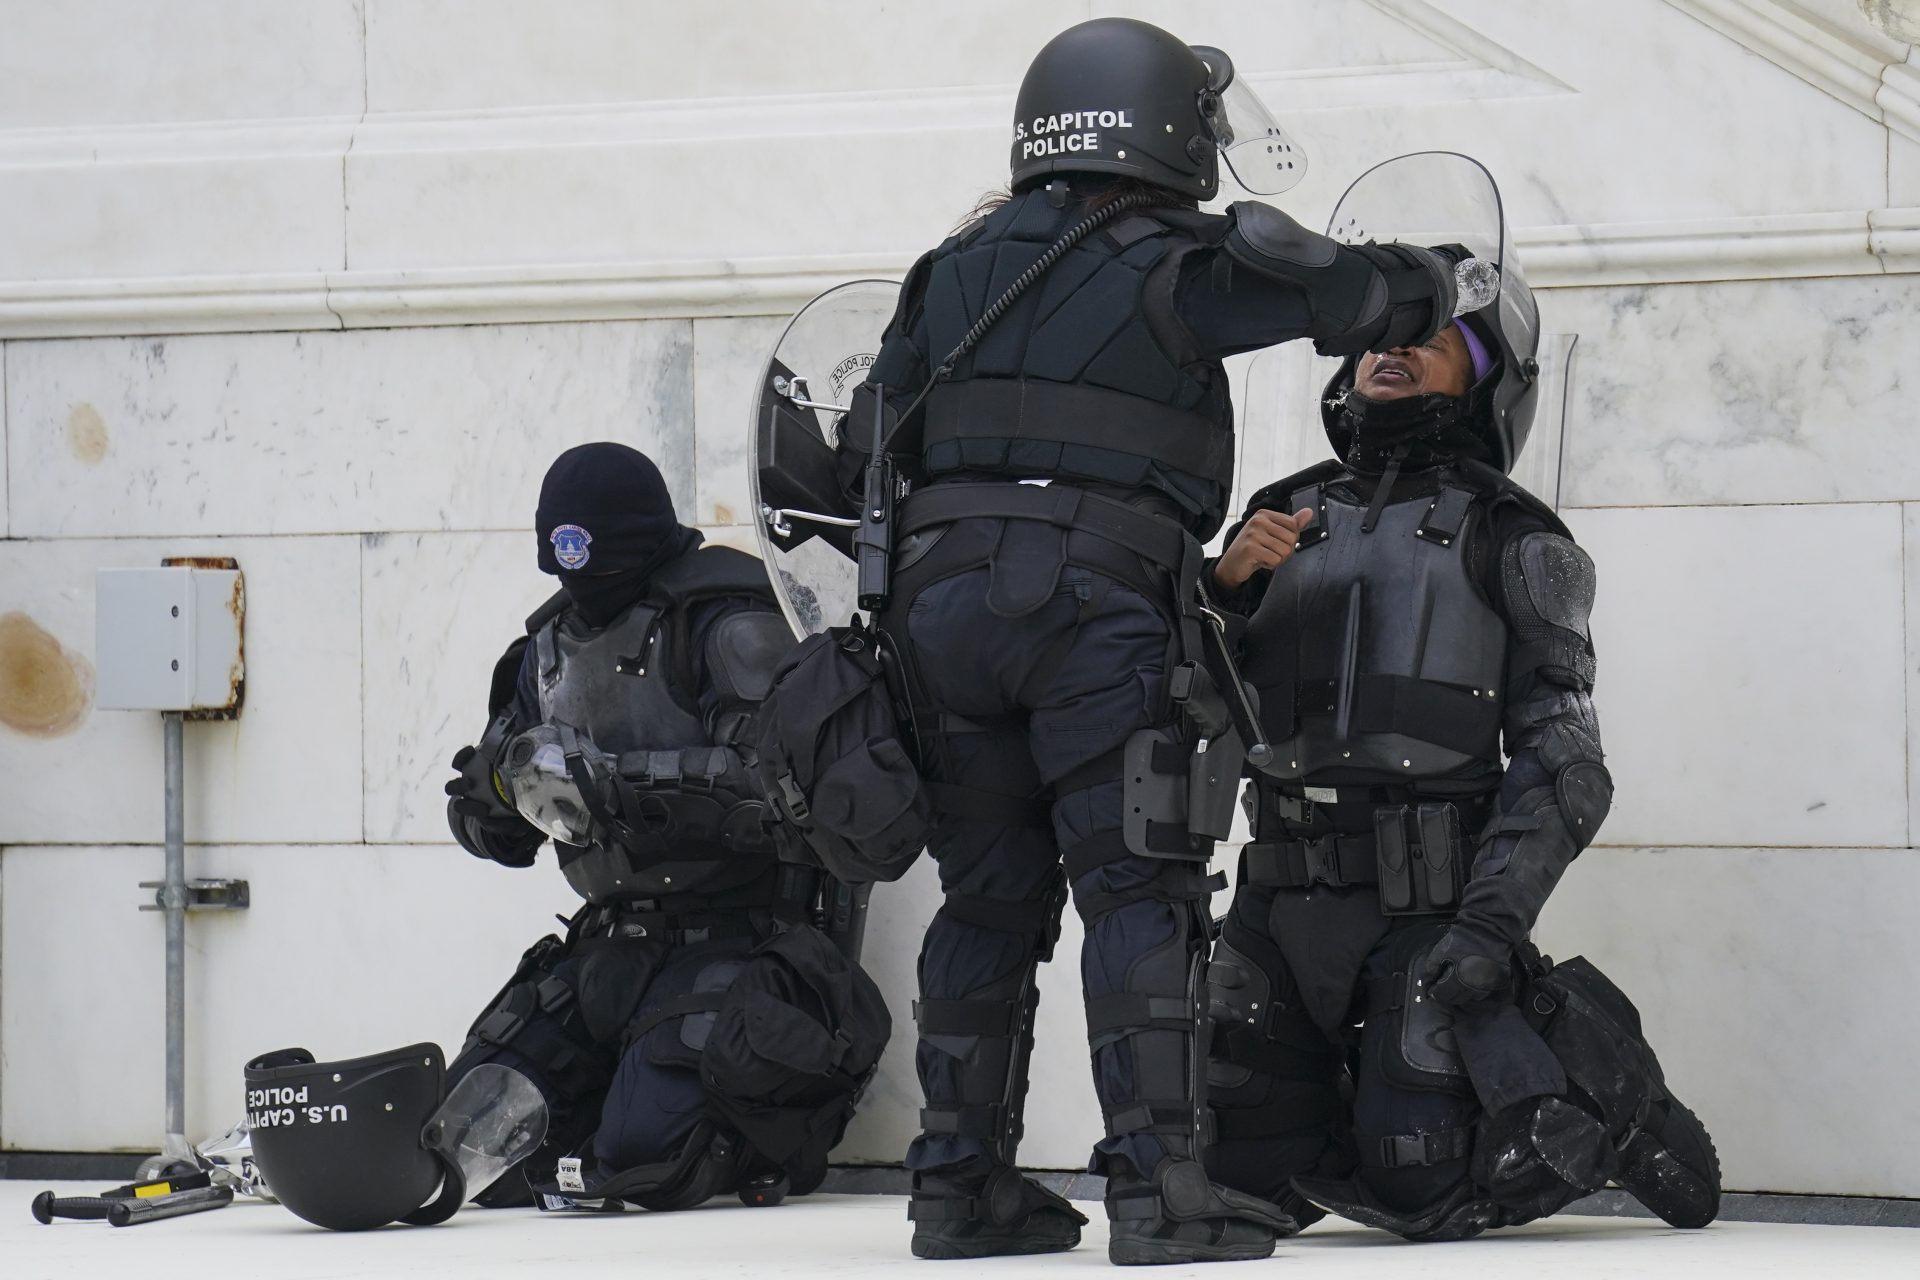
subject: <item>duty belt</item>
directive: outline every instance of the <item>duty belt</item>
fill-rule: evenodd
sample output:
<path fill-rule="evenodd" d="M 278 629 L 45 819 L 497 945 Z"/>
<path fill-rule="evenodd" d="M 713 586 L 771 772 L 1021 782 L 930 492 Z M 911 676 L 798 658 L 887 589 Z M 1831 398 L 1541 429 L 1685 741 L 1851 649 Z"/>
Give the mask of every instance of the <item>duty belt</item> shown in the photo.
<path fill-rule="evenodd" d="M 771 924 L 756 926 L 754 916 L 765 919 L 773 907 L 767 900 L 722 906 L 700 901 L 682 903 L 671 899 L 626 899 L 593 906 L 580 924 L 579 937 L 645 938 L 673 945 L 686 945 L 731 938 L 760 938 L 772 932 Z"/>
<path fill-rule="evenodd" d="M 1288 787 L 1283 790 L 1263 781 L 1256 792 L 1256 834 L 1274 830 L 1267 821 L 1279 819 L 1302 825 L 1349 814 L 1355 815 L 1357 825 L 1370 819 L 1371 810 L 1381 806 L 1408 803 L 1413 797 L 1405 788 L 1371 787 Z M 1302 794 L 1291 794 L 1296 789 Z"/>
<path fill-rule="evenodd" d="M 1299 888 L 1318 883 L 1335 888 L 1378 883 L 1375 837 L 1370 833 L 1329 834 L 1316 839 L 1249 843 L 1244 849 L 1245 865 L 1242 883 L 1264 887 Z"/>
<path fill-rule="evenodd" d="M 1103 539 L 1177 575 L 1187 564 L 1192 536 L 1172 520 L 1145 512 L 1125 503 L 1064 483 L 1035 485 L 1006 482 L 948 482 L 916 491 L 908 497 L 897 526 L 900 538 L 934 527 L 972 518 L 1033 520 Z"/>

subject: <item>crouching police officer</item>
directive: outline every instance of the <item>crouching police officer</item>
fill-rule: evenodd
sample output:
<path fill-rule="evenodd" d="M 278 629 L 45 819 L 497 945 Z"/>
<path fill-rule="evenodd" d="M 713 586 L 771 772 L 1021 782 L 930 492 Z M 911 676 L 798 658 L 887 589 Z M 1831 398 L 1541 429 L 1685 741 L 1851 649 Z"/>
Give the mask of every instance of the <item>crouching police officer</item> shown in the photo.
<path fill-rule="evenodd" d="M 1333 354 L 1422 343 L 1450 319 L 1456 298 L 1451 257 L 1405 244 L 1340 246 L 1261 202 L 1236 202 L 1221 216 L 1195 210 L 1218 191 L 1223 150 L 1248 189 L 1276 193 L 1299 177 L 1305 159 L 1235 75 L 1229 58 L 1136 20 L 1100 19 L 1071 28 L 1041 50 L 1019 90 L 1008 195 L 913 265 L 869 379 L 886 388 L 896 462 L 916 487 L 899 510 L 891 605 L 878 618 L 905 668 L 921 759 L 939 808 L 932 844 L 946 895 L 921 950 L 918 1069 L 927 1104 L 912 1148 L 914 1253 L 933 1259 L 1072 1249 L 1083 1217 L 1015 1170 L 1037 998 L 1035 966 L 1050 955 L 1069 885 L 1087 932 L 1082 961 L 1093 1074 L 1107 1124 L 1090 1166 L 1107 1176 L 1111 1260 L 1122 1265 L 1265 1258 L 1291 1222 L 1272 1205 L 1210 1183 L 1200 1162 L 1206 1144 L 1204 963 L 1210 938 L 1208 840 L 1167 815 L 1183 810 L 1199 734 L 1181 731 L 1180 700 L 1197 690 L 1199 544 L 1222 524 L 1235 451 L 1224 356 L 1306 336 Z M 856 493 L 870 434 L 842 431 L 842 476 Z"/>
<path fill-rule="evenodd" d="M 1719 1167 L 1705 1129 L 1668 1089 L 1630 1001 L 1584 958 L 1551 967 L 1527 939 L 1549 893 L 1607 816 L 1612 790 L 1590 693 L 1597 673 L 1588 620 L 1597 584 L 1593 565 L 1552 510 L 1506 478 L 1534 416 L 1537 328 L 1533 301 L 1510 258 L 1503 264 L 1499 303 L 1427 338 L 1347 360 L 1327 388 L 1322 415 L 1337 458 L 1260 490 L 1211 573 L 1216 600 L 1249 617 L 1242 657 L 1275 756 L 1250 793 L 1254 827 L 1210 975 L 1218 1024 L 1211 1075 L 1218 1137 L 1207 1167 L 1219 1181 L 1277 1204 L 1305 1224 L 1329 1211 L 1418 1240 L 1458 1239 L 1547 1215 L 1613 1179 L 1673 1226 L 1704 1226 L 1718 1211 Z"/>
<path fill-rule="evenodd" d="M 540 569 L 559 578 L 562 589 L 533 615 L 495 669 L 484 738 L 456 754 L 448 821 L 463 848 L 509 867 L 527 867 L 550 836 L 563 874 L 589 904 L 570 920 L 565 939 L 547 936 L 528 951 L 449 1069 L 450 1086 L 481 1063 L 500 1062 L 527 1074 L 546 1096 L 552 1121 L 547 1144 L 481 1199 L 486 1204 L 526 1203 L 534 1187 L 579 1201 L 622 1200 L 654 1209 L 683 1208 L 731 1191 L 756 1204 L 812 1190 L 887 1037 L 886 1015 L 870 979 L 810 925 L 821 887 L 815 871 L 779 861 L 760 800 L 747 783 L 740 748 L 776 663 L 793 644 L 760 561 L 734 550 L 701 546 L 701 534 L 678 523 L 663 479 L 651 460 L 625 445 L 595 442 L 562 453 L 544 478 L 537 515 Z M 764 986 L 797 1012 L 777 1033 L 798 1042 L 787 1062 L 817 1061 L 815 1074 L 759 1060 L 735 1025 L 744 1014 L 727 1003 Z"/>

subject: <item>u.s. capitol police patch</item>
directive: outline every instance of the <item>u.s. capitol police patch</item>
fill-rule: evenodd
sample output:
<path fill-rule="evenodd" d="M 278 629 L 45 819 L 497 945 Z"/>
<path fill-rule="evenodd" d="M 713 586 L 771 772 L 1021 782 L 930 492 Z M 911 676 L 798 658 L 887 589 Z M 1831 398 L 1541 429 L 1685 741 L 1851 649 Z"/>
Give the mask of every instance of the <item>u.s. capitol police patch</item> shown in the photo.
<path fill-rule="evenodd" d="M 589 545 L 593 538 L 583 527 L 572 524 L 564 524 L 556 527 L 550 536 L 556 559 L 564 569 L 577 570 L 586 564 L 590 557 Z"/>

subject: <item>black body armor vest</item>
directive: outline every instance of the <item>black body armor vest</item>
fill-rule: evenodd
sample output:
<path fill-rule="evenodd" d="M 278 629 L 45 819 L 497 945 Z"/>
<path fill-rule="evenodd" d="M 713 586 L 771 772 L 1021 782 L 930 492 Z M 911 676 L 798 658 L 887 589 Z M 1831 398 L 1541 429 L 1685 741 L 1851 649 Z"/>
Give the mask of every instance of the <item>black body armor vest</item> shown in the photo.
<path fill-rule="evenodd" d="M 1503 764 L 1499 743 L 1509 628 L 1489 602 L 1468 553 L 1473 535 L 1490 516 L 1480 492 L 1455 471 L 1440 470 L 1423 492 L 1384 505 L 1371 532 L 1362 532 L 1366 506 L 1328 490 L 1343 473 L 1331 467 L 1302 475 L 1285 507 L 1313 506 L 1316 515 L 1287 568 L 1275 573 L 1243 639 L 1243 674 L 1258 689 L 1262 720 L 1276 754 L 1274 774 L 1317 784 L 1392 784 L 1481 774 L 1496 786 Z"/>
<path fill-rule="evenodd" d="M 1172 308 L 1172 275 L 1181 257 L 1223 235 L 1226 219 L 1174 209 L 1124 212 L 1062 256 L 995 324 L 926 401 L 921 460 L 930 479 L 959 473 L 1075 480 L 1128 489 L 1153 488 L 1174 498 L 1189 528 L 1205 539 L 1221 524 L 1234 461 L 1232 408 L 1224 369 L 1198 353 Z M 921 303 L 923 348 L 934 362 L 951 352 L 990 305 L 1086 212 L 1084 203 L 1056 209 L 1042 190 L 1021 195 L 922 259 L 904 286 L 903 309 Z M 1150 275 L 1163 287 L 1148 291 Z"/>
<path fill-rule="evenodd" d="M 775 851 L 762 821 L 763 809 L 736 749 L 715 745 L 698 713 L 688 625 L 689 606 L 702 599 L 745 595 L 775 603 L 761 562 L 729 548 L 702 548 L 667 565 L 652 580 L 648 594 L 603 629 L 588 630 L 558 597 L 529 620 L 541 719 L 583 730 L 601 752 L 617 759 L 616 787 L 623 840 L 589 847 L 555 844 L 563 872 L 577 892 L 590 901 L 712 893 L 743 885 L 769 872 Z"/>

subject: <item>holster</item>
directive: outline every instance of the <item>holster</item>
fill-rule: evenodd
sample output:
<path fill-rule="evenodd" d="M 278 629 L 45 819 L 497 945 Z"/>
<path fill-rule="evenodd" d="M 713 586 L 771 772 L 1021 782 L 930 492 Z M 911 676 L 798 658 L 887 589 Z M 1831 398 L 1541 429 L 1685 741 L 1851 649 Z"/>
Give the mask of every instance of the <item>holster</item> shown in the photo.
<path fill-rule="evenodd" d="M 1374 814 L 1379 901 L 1384 916 L 1409 916 L 1451 912 L 1458 908 L 1465 869 L 1465 847 L 1458 810 L 1449 802 L 1381 807 Z"/>

